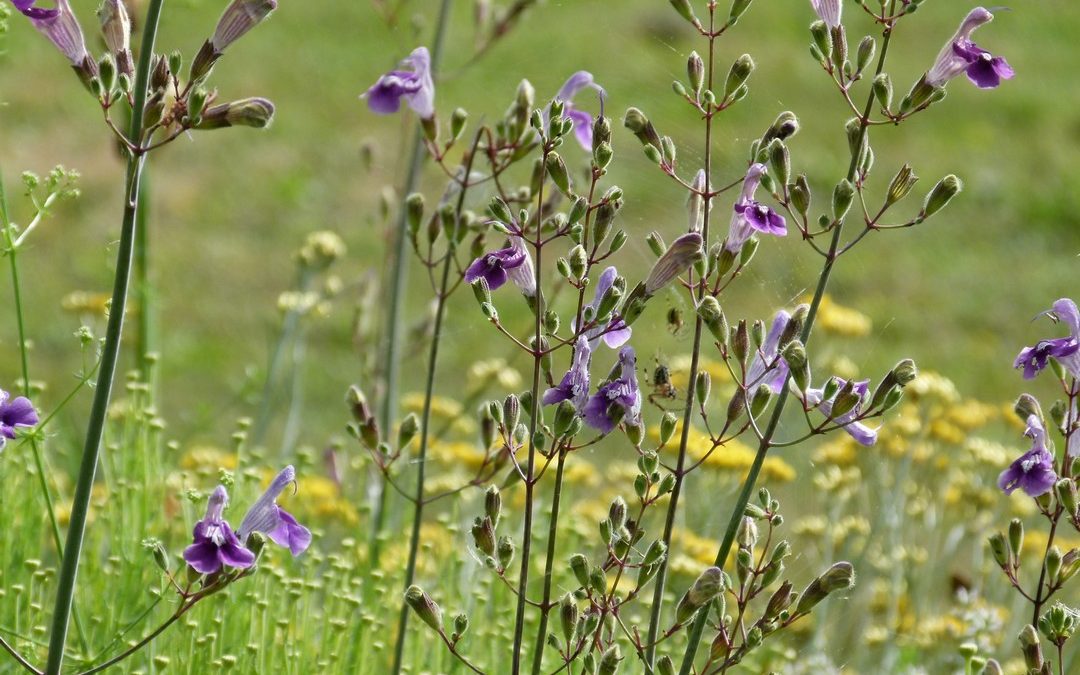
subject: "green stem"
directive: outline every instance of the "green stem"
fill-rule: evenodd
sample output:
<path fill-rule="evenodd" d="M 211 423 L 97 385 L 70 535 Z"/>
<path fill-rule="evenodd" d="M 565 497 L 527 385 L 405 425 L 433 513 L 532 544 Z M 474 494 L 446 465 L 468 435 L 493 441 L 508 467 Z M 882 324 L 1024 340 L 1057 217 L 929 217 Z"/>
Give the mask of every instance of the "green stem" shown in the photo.
<path fill-rule="evenodd" d="M 541 613 L 536 645 L 533 657 L 532 675 L 539 675 L 541 671 L 548 623 L 551 606 L 551 595 L 554 560 L 556 551 L 558 523 L 562 493 L 565 460 L 567 452 L 565 448 L 559 448 L 557 462 L 551 516 L 549 526 L 545 566 L 543 595 L 541 603 Z"/>
<path fill-rule="evenodd" d="M 139 188 L 139 196 L 136 214 L 136 230 L 134 276 L 135 306 L 138 310 L 138 316 L 136 336 L 136 365 L 141 377 L 152 386 L 151 377 L 152 369 L 147 356 L 155 350 L 153 330 L 153 292 L 151 286 L 149 267 L 149 232 L 147 227 L 149 204 L 149 182 L 144 172 Z"/>
<path fill-rule="evenodd" d="M 435 320 L 429 350 L 427 375 L 421 421 L 420 442 L 417 458 L 417 477 L 412 528 L 408 555 L 404 588 L 407 589 L 414 583 L 424 504 L 424 496 L 426 461 L 430 435 L 432 402 L 434 396 L 435 376 L 446 306 L 449 296 L 450 273 L 456 257 L 456 234 L 447 237 L 448 243 L 443 262 L 440 285 L 438 290 Z M 401 672 L 409 613 L 409 605 L 403 600 L 400 609 L 392 673 L 396 675 Z M 455 228 L 460 227 L 465 198 L 468 191 L 467 186 L 461 186 L 455 211 Z M 479 132 L 465 164 L 464 177 L 470 174 L 481 135 Z"/>
<path fill-rule="evenodd" d="M 751 498 L 757 480 L 789 397 L 788 374 L 781 389 L 773 413 L 763 434 L 754 460 L 732 512 L 720 547 L 714 560 L 714 564 L 722 567 L 726 562 L 747 504 Z M 843 225 L 841 220 L 834 228 L 830 244 L 801 336 L 802 343 L 808 344 L 820 305 L 837 259 Z M 680 675 L 691 675 L 695 654 L 708 618 L 708 612 L 698 612 L 692 625 L 680 670 Z M 861 155 L 860 151 L 867 133 L 869 117 L 873 109 L 875 99 L 872 91 L 868 98 L 860 123 L 858 141 L 854 146 L 847 174 L 848 181 L 855 181 Z M 875 76 L 883 71 L 891 40 L 893 27 L 891 22 L 884 29 L 882 48 L 878 61 Z"/>
<path fill-rule="evenodd" d="M 512 660 L 512 675 L 518 675 L 520 671 L 524 633 L 524 617 L 526 605 L 531 547 L 535 481 L 533 475 L 536 453 L 535 440 L 539 428 L 541 367 L 543 355 L 543 317 L 544 313 L 542 287 L 542 227 L 546 157 L 549 153 L 549 147 L 545 140 L 542 156 L 541 171 L 537 200 L 534 280 L 535 305 L 534 344 L 532 348 L 534 361 L 531 395 L 527 466 L 525 476 L 525 495 L 520 572 L 518 587 Z M 527 224 L 521 223 L 523 229 Z"/>
<path fill-rule="evenodd" d="M 18 250 L 11 233 L 7 200 L 2 175 L 0 175 L 0 221 L 8 251 L 12 281 L 13 301 L 17 326 L 24 396 L 31 398 L 31 391 L 29 373 L 27 341 L 20 280 L 17 261 Z M 60 528 L 56 518 L 55 503 L 48 480 L 42 451 L 37 442 L 36 436 L 31 436 L 29 440 L 41 491 L 46 504 L 52 534 L 58 557 L 63 558 L 63 547 Z M 84 652 L 89 652 L 89 646 L 78 610 L 73 608 L 77 637 Z"/>
<path fill-rule="evenodd" d="M 140 180 L 146 155 L 134 152 L 128 159 L 126 190 L 120 245 L 118 253 L 111 307 L 95 393 L 88 423 L 80 470 L 74 495 L 66 545 L 58 579 L 57 594 L 53 615 L 48 658 L 45 670 L 46 675 L 59 675 L 61 669 L 90 501 L 119 352 L 132 265 Z M 134 101 L 129 138 L 133 143 L 140 144 L 143 133 L 143 116 L 147 95 L 150 68 L 163 0 L 150 0 L 144 31 L 144 37 L 136 76 Z"/>
<path fill-rule="evenodd" d="M 387 310 L 387 333 L 384 347 L 385 387 L 378 425 L 384 430 L 390 429 L 396 416 L 403 329 L 403 309 L 406 295 L 408 238 L 406 210 L 402 204 L 396 226 L 391 271 L 391 285 Z M 385 525 L 387 490 L 380 482 L 376 482 L 379 488 L 373 511 L 369 554 L 370 567 L 377 568 L 381 553 L 381 536 Z M 424 138 L 422 128 L 418 126 L 412 140 L 412 150 L 403 192 L 405 197 L 415 191 L 418 184 L 422 160 L 425 153 Z M 431 73 L 434 78 L 441 60 L 449 17 L 451 0 L 442 0 L 436 24 L 436 31 L 431 53 Z"/>
<path fill-rule="evenodd" d="M 688 384 L 686 392 L 686 403 L 683 415 L 674 485 L 666 513 L 662 540 L 669 551 L 681 491 L 686 474 L 685 469 L 687 450 L 695 403 L 694 389 L 699 370 L 700 352 L 704 327 L 702 318 L 696 314 Z M 659 631 L 668 567 L 668 560 L 666 556 L 661 562 L 654 581 L 654 592 L 651 606 L 644 665 L 647 673 L 652 674 Z M 710 187 L 712 174 L 712 124 L 714 112 L 705 116 L 704 163 L 705 185 Z M 714 33 L 715 10 L 710 6 L 707 72 L 708 89 L 712 90 L 715 74 L 715 38 Z M 708 241 L 712 211 L 712 196 L 706 195 L 704 201 L 702 236 L 704 241 Z M 697 294 L 698 303 L 703 298 L 707 285 L 703 278 Z"/>

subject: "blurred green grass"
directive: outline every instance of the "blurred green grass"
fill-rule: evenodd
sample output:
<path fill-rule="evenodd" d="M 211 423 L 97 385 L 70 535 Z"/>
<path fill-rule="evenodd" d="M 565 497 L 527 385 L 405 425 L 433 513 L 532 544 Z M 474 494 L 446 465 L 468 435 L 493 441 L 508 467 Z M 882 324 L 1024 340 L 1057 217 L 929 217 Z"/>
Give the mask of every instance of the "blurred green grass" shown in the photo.
<path fill-rule="evenodd" d="M 272 19 L 232 48 L 212 80 L 223 98 L 263 95 L 277 102 L 277 121 L 266 133 L 241 130 L 192 135 L 152 160 L 152 242 L 161 318 L 163 407 L 175 438 L 225 437 L 236 415 L 253 413 L 236 395 L 264 365 L 277 331 L 276 297 L 293 282 L 292 254 L 311 229 L 331 229 L 343 235 L 350 253 L 336 271 L 347 280 L 384 265 L 386 245 L 377 212 L 380 191 L 400 181 L 408 117 L 375 117 L 356 96 L 429 33 L 438 3 L 425 0 L 407 4 L 420 26 L 419 37 L 409 17 L 390 30 L 367 2 L 283 3 Z M 989 400 L 1012 398 L 1022 385 L 1009 366 L 1018 348 L 1046 330 L 1026 323 L 1059 296 L 1074 295 L 1080 239 L 1080 180 L 1074 166 L 1080 139 L 1080 90 L 1074 79 L 1080 16 L 1063 1 L 1020 0 L 976 36 L 983 45 L 1008 57 L 1018 76 L 991 93 L 956 80 L 946 101 L 901 127 L 874 129 L 877 162 L 871 185 L 880 191 L 905 160 L 921 175 L 918 196 L 944 173 L 958 172 L 968 188 L 944 213 L 914 230 L 872 237 L 840 266 L 831 291 L 835 299 L 873 316 L 875 338 L 850 356 L 870 376 L 905 355 L 956 380 L 963 390 Z M 20 17 L 15 17 L 0 68 L 0 156 L 9 190 L 15 192 L 18 170 L 45 171 L 57 162 L 83 171 L 83 198 L 57 209 L 23 257 L 34 349 L 32 371 L 59 392 L 80 361 L 72 333 L 80 322 L 60 309 L 60 299 L 71 290 L 107 290 L 118 227 L 122 169 L 96 108 L 60 58 Z M 682 172 L 689 176 L 702 156 L 699 123 L 669 90 L 696 44 L 665 1 L 656 0 L 543 2 L 480 62 L 465 69 L 473 44 L 470 3 L 456 2 L 437 104 L 445 114 L 458 105 L 489 119 L 503 112 L 521 78 L 531 79 L 541 99 L 551 96 L 572 71 L 588 68 L 608 91 L 607 114 L 617 119 L 628 105 L 637 105 L 679 143 Z M 799 114 L 803 130 L 791 143 L 796 170 L 807 173 L 820 205 L 846 167 L 845 108 L 807 51 L 808 2 L 759 2 L 719 46 L 721 68 L 746 51 L 758 62 L 749 97 L 721 119 L 716 157 L 721 183 L 741 174 L 748 144 L 785 108 Z M 341 396 L 358 369 L 350 337 L 351 308 L 345 303 L 313 330 L 307 364 L 306 439 L 318 444 L 341 427 Z M 683 194 L 644 159 L 635 140 L 616 124 L 616 161 L 608 179 L 624 187 L 627 197 L 621 224 L 637 236 L 656 228 L 669 239 L 684 228 Z M 813 287 L 819 261 L 793 237 L 764 245 L 751 272 L 727 301 L 728 315 L 765 317 Z M 930 1 L 897 34 L 889 69 L 900 91 L 924 71 L 971 3 Z M 190 1 L 167 3 L 159 49 L 193 52 L 212 29 L 223 3 Z M 477 340 L 499 356 L 505 349 L 472 311 L 471 298 L 460 298 L 448 326 L 446 384 L 457 381 L 464 363 L 477 355 Z M 652 258 L 640 240 L 622 252 L 619 262 L 631 279 L 643 275 Z M 847 25 L 852 44 L 873 27 L 849 3 Z M 688 342 L 643 339 L 639 352 L 689 350 Z M 422 277 L 413 275 L 410 317 L 421 317 L 425 295 Z M 16 350 L 13 321 L 0 322 L 0 351 L 13 356 Z M 661 334 L 663 312 L 651 310 L 638 335 Z M 72 1 L 90 35 L 95 2 Z M 0 357 L 0 383 L 17 379 L 16 359 Z M 375 160 L 369 172 L 361 168 L 361 147 L 374 142 Z M 425 189 L 433 198 L 440 190 L 438 171 L 428 168 Z"/>

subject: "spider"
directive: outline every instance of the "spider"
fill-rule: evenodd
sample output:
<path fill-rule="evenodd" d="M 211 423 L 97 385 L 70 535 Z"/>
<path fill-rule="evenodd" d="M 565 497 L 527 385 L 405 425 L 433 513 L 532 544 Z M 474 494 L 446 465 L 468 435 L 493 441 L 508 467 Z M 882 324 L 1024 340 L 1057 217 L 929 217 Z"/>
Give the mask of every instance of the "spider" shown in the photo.
<path fill-rule="evenodd" d="M 668 366 L 660 361 L 659 355 L 655 359 L 656 365 L 651 374 L 646 370 L 645 382 L 654 389 L 647 397 L 650 403 L 659 407 L 664 408 L 658 402 L 659 399 L 665 399 L 672 400 L 678 398 L 678 393 L 670 378 L 670 370 Z"/>

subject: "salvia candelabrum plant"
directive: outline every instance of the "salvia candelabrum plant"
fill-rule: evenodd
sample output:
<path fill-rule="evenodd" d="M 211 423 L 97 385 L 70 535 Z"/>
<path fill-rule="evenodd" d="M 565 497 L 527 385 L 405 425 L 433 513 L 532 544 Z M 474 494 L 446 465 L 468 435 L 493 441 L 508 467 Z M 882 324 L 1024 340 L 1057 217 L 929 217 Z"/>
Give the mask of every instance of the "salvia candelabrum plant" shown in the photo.
<path fill-rule="evenodd" d="M 65 657 L 69 622 L 73 612 L 76 579 L 118 360 L 138 230 L 146 221 L 140 218 L 141 182 L 148 155 L 190 132 L 236 126 L 267 127 L 273 119 L 274 105 L 261 97 L 222 102 L 208 84 L 212 69 L 233 43 L 264 20 L 277 6 L 276 0 L 233 0 L 224 10 L 213 36 L 202 44 L 185 75 L 183 53 L 162 54 L 154 51 L 163 1 L 151 0 L 140 23 L 143 44 L 136 55 L 131 47 L 132 21 L 122 0 L 103 0 L 97 14 L 105 53 L 92 55 L 72 6 L 65 0 L 59 0 L 54 7 L 43 7 L 35 0 L 13 0 L 14 8 L 56 48 L 100 106 L 106 127 L 117 141 L 127 162 L 121 232 L 107 331 L 95 364 L 81 380 L 88 383 L 95 370 L 97 379 L 68 526 L 67 543 L 61 544 L 49 485 L 42 466 L 39 432 L 28 435 L 41 477 L 41 487 L 53 521 L 56 549 L 62 559 L 44 673 L 59 674 Z M 89 673 L 102 670 L 137 651 L 200 600 L 250 572 L 262 533 L 298 553 L 307 547 L 311 536 L 273 501 L 293 478 L 292 467 L 283 472 L 246 518 L 237 535 L 221 518 L 227 498 L 222 487 L 212 495 L 206 518 L 195 528 L 195 542 L 184 555 L 194 572 L 184 582 L 172 581 L 182 601 L 175 616 L 141 642 L 100 664 L 87 663 Z M 10 220 L 5 199 L 0 191 L 0 219 L 14 284 L 25 390 L 30 387 L 16 257 L 55 199 L 72 194 L 74 174 L 59 169 L 48 176 L 45 200 L 35 202 L 38 213 L 21 229 Z M 3 393 L 4 441 L 40 421 L 27 397 L 10 398 Z M 28 670 L 41 673 L 6 642 L 3 646 Z M 30 195 L 39 190 L 38 180 L 31 175 L 25 179 Z M 137 362 L 145 370 L 149 363 L 141 351 Z M 157 555 L 163 568 L 167 568 L 167 556 Z M 222 574 L 222 564 L 239 571 Z M 84 652 L 89 649 L 77 623 Z M 83 346 L 95 341 L 87 332 Z"/>
<path fill-rule="evenodd" d="M 0 626 L 0 645 L 27 672 L 57 674 L 66 662 L 83 674 L 105 671 L 146 649 L 209 597 L 254 599 L 214 617 L 222 631 L 230 611 L 257 614 L 264 640 L 289 642 L 291 624 L 323 619 L 329 652 L 307 667 L 329 672 L 343 653 L 375 672 L 410 672 L 406 642 L 433 636 L 445 650 L 422 649 L 413 670 L 436 663 L 480 673 L 637 672 L 667 675 L 811 665 L 774 648 L 783 635 L 808 626 L 830 595 L 850 595 L 866 557 L 841 545 L 825 547 L 810 574 L 797 543 L 802 520 L 789 524 L 773 486 L 758 485 L 780 458 L 827 436 L 814 461 L 879 446 L 932 386 L 906 358 L 872 382 L 810 350 L 810 337 L 827 324 L 829 280 L 837 264 L 873 232 L 915 227 L 935 215 L 962 189 L 956 175 L 938 180 L 919 205 L 898 216 L 919 178 L 905 162 L 890 179 L 877 181 L 871 129 L 902 135 L 906 121 L 938 105 L 961 74 L 982 90 L 1015 76 L 1007 61 L 975 44 L 974 32 L 994 17 L 979 7 L 939 31 L 947 43 L 898 103 L 887 66 L 891 43 L 918 17 L 919 0 L 850 3 L 846 24 L 840 0 L 814 0 L 799 7 L 810 23 L 810 53 L 850 118 L 837 120 L 847 159 L 826 184 L 799 172 L 792 151 L 801 123 L 793 111 L 761 109 L 770 122 L 739 157 L 720 157 L 723 112 L 748 103 L 754 56 L 740 55 L 726 70 L 720 52 L 752 2 L 670 0 L 684 28 L 702 42 L 672 89 L 685 114 L 700 123 L 699 138 L 676 140 L 640 107 L 624 108 L 588 70 L 569 70 L 561 87 L 541 92 L 523 79 L 500 116 L 472 115 L 435 94 L 449 1 L 442 1 L 434 43 L 410 50 L 360 96 L 372 113 L 414 115 L 418 123 L 394 250 L 411 251 L 434 296 L 415 342 L 425 347 L 422 394 L 399 397 L 397 381 L 405 338 L 400 331 L 407 259 L 393 255 L 384 360 L 346 393 L 351 434 L 377 478 L 368 529 L 328 560 L 312 549 L 305 578 L 288 579 L 274 567 L 257 577 L 268 541 L 301 556 L 317 536 L 280 503 L 300 480 L 292 464 L 270 476 L 255 466 L 276 415 L 280 382 L 297 380 L 303 352 L 303 319 L 341 292 L 323 273 L 346 253 L 342 238 L 326 230 L 310 235 L 297 256 L 297 286 L 281 296 L 282 332 L 271 354 L 256 419 L 243 419 L 234 437 L 233 470 L 221 470 L 211 491 L 187 490 L 187 507 L 166 503 L 167 518 L 184 514 L 192 536 L 180 556 L 172 555 L 156 536 L 142 539 L 162 583 L 152 604 L 104 646 L 90 645 L 75 602 L 76 579 L 99 463 L 109 471 L 125 460 L 104 443 L 131 275 L 145 230 L 143 175 L 148 154 L 190 133 L 229 126 L 266 127 L 275 107 L 262 97 L 220 103 L 208 80 L 229 47 L 275 10 L 276 0 L 233 0 L 185 69 L 182 55 L 154 53 L 162 0 L 148 0 L 141 50 L 132 50 L 132 23 L 122 0 L 104 0 L 98 12 L 106 53 L 95 57 L 67 0 L 46 8 L 34 0 L 12 0 L 12 6 L 59 51 L 97 101 L 128 164 L 118 263 L 104 342 L 81 328 L 84 365 L 70 399 L 97 380 L 71 511 L 60 521 L 43 455 L 55 410 L 44 413 L 30 377 L 17 260 L 25 242 L 59 199 L 76 195 L 76 173 L 58 167 L 45 179 L 22 177 L 34 214 L 24 227 L 13 223 L 0 182 L 0 224 L 13 282 L 23 381 L 0 393 L 0 457 L 30 447 L 61 566 L 42 670 L 33 664 L 34 639 Z M 1001 492 L 1027 494 L 1050 529 L 1037 571 L 1021 574 L 1025 527 L 1019 519 L 989 541 L 993 558 L 1034 612 L 1019 641 L 1028 673 L 1064 673 L 1063 651 L 1078 618 L 1060 591 L 1080 567 L 1077 549 L 1059 550 L 1059 529 L 1080 528 L 1076 482 L 1080 316 L 1074 303 L 1060 299 L 1047 314 L 1070 331 L 1022 350 L 1015 363 L 1029 379 L 1049 369 L 1065 392 L 1046 417 L 1033 396 L 1015 404 L 1030 446 L 999 474 Z M 657 177 L 685 193 L 685 208 L 641 240 L 656 260 L 639 270 L 622 261 L 634 235 L 620 222 L 628 194 L 609 180 L 618 137 L 635 137 Z M 820 269 L 810 295 L 736 320 L 725 311 L 761 248 L 797 238 Z M 453 392 L 465 403 L 455 410 L 436 394 L 446 370 L 447 325 L 459 303 L 506 349 L 506 359 L 485 359 Z M 667 297 L 692 308 L 690 357 L 679 368 L 644 358 L 642 316 L 661 313 Z M 449 503 L 435 525 L 442 539 L 456 538 L 469 555 L 460 575 L 478 588 L 452 617 L 443 616 L 451 578 L 423 579 L 425 558 L 436 557 L 431 512 Z M 159 441 L 150 370 L 156 360 L 143 333 L 125 404 L 136 412 L 118 435 Z M 516 0 L 501 8 L 477 2 L 475 60 L 509 30 L 536 0 Z M 607 472 L 619 491 L 596 509 L 573 501 L 572 482 L 582 468 Z M 707 492 L 703 469 L 747 452 L 732 502 Z M 310 590 L 343 615 L 301 613 L 300 602 L 277 607 L 245 586 L 280 584 L 294 600 Z M 726 526 L 702 553 L 680 527 L 689 509 L 706 507 Z M 400 543 L 403 572 L 394 593 L 379 597 L 380 546 Z M 348 484 L 346 448 L 330 446 L 322 456 L 334 491 Z M 966 672 L 1002 672 L 980 643 L 960 646 Z M 294 388 L 281 441 L 281 455 L 291 454 L 302 425 Z M 448 181 L 435 197 L 416 191 L 422 156 Z M 405 537 L 387 534 L 386 500 L 411 506 Z M 257 479 L 266 486 L 242 516 L 229 512 L 229 497 Z M 389 598 L 398 613 L 397 626 L 374 626 L 364 609 Z M 165 597 L 174 604 L 151 631 L 132 632 Z M 822 491 L 840 493 L 850 479 L 835 472 L 819 477 Z M 851 50 L 846 30 L 858 22 L 874 29 Z M 248 644 L 252 673 L 278 668 Z M 407 3 L 375 3 L 389 25 Z M 484 605 L 484 588 L 511 600 L 507 606 Z M 599 451 L 629 460 L 592 468 Z M 465 510 L 471 522 L 465 535 L 449 520 Z M 237 659 L 215 654 L 214 664 L 233 668 Z M 358 561 L 368 566 L 364 578 L 347 574 Z M 333 505 L 361 522 L 355 504 Z M 68 645 L 68 621 L 73 621 L 79 646 Z M 448 450 L 448 436 L 474 436 Z M 524 385 L 511 363 L 528 364 Z M 431 474 L 448 456 L 454 470 Z M 192 640 L 201 651 L 218 636 Z M 316 462 L 301 452 L 301 472 Z"/>
<path fill-rule="evenodd" d="M 571 74 L 562 89 L 537 101 L 532 84 L 523 81 L 504 118 L 466 133 L 469 115 L 461 108 L 440 119 L 426 50 L 419 46 L 397 69 L 380 77 L 364 96 L 373 111 L 386 114 L 408 106 L 419 116 L 429 156 L 451 180 L 437 207 L 429 211 L 421 194 L 410 194 L 403 208 L 412 247 L 429 274 L 436 302 L 422 414 L 404 417 L 395 434 L 376 418 L 360 388 L 351 389 L 352 430 L 390 487 L 415 506 L 392 673 L 401 671 L 410 608 L 464 666 L 474 672 L 616 672 L 625 661 L 627 670 L 655 673 L 722 673 L 743 662 L 770 637 L 807 616 L 825 597 L 855 584 L 853 564 L 835 561 L 797 593 L 784 565 L 792 546 L 776 536 L 784 520 L 769 490 L 756 485 L 769 452 L 840 431 L 862 446 L 875 445 L 883 416 L 897 405 L 918 374 L 914 362 L 904 359 L 876 382 L 812 373 L 809 343 L 835 265 L 871 233 L 915 227 L 939 212 L 963 187 L 953 174 L 938 181 L 911 216 L 892 218 L 893 208 L 911 193 L 918 179 L 907 163 L 873 197 L 871 127 L 900 126 L 945 98 L 948 82 L 962 73 L 982 89 L 1014 76 L 1006 61 L 973 44 L 971 33 L 993 15 L 976 7 L 899 104 L 886 66 L 890 43 L 922 3 L 892 0 L 859 9 L 882 37 L 866 36 L 851 53 L 839 0 L 811 2 L 810 52 L 854 117 L 842 122 L 850 160 L 815 218 L 810 180 L 795 171 L 789 145 L 800 128 L 797 114 L 783 110 L 749 148 L 745 165 L 721 179 L 714 156 L 719 115 L 747 98 L 754 59 L 743 54 L 724 73 L 717 62 L 720 42 L 750 7 L 738 0 L 725 13 L 712 1 L 697 9 L 689 0 L 671 0 L 672 7 L 702 39 L 707 57 L 689 55 L 686 80 L 673 83 L 674 93 L 702 123 L 701 167 L 679 164 L 676 145 L 640 108 L 628 108 L 622 120 L 659 171 L 688 192 L 687 226 L 646 237 L 657 260 L 648 272 L 628 281 L 610 262 L 630 237 L 617 223 L 627 194 L 605 181 L 614 153 L 607 93 L 586 70 Z M 463 284 L 470 284 L 484 319 L 532 364 L 530 386 L 479 407 L 479 459 L 473 477 L 431 495 L 425 488 L 439 342 L 449 295 Z M 470 530 L 474 555 L 514 596 L 513 629 L 494 664 L 469 655 L 466 612 L 447 622 L 434 595 L 414 582 L 424 507 L 440 498 L 485 485 L 484 506 Z M 758 447 L 713 560 L 675 603 L 667 584 L 681 497 L 694 470 L 747 437 Z M 721 304 L 763 244 L 793 233 L 822 264 L 810 302 L 776 312 L 769 327 L 760 319 L 729 321 Z M 638 461 L 631 492 L 612 501 L 587 551 L 558 549 L 566 470 L 581 454 L 610 436 Z M 658 293 L 683 292 L 695 309 L 690 366 L 682 387 L 672 386 L 666 366 L 655 369 L 644 395 L 632 327 Z M 711 375 L 701 362 L 709 351 L 734 385 L 728 394 L 713 396 Z M 407 455 L 417 465 L 415 491 L 402 486 L 399 467 Z M 522 300 L 532 314 L 526 331 L 505 320 Z M 690 440 L 702 426 L 707 448 L 692 459 Z M 521 518 L 508 518 L 505 494 L 512 490 Z M 463 137 L 472 139 L 459 153 L 456 167 L 448 158 Z M 680 415 L 666 410 L 663 398 L 680 402 Z M 726 233 L 713 223 L 728 208 Z M 482 216 L 467 208 L 487 202 Z M 790 399 L 800 404 L 785 417 Z M 673 462 L 661 457 L 672 446 Z"/>

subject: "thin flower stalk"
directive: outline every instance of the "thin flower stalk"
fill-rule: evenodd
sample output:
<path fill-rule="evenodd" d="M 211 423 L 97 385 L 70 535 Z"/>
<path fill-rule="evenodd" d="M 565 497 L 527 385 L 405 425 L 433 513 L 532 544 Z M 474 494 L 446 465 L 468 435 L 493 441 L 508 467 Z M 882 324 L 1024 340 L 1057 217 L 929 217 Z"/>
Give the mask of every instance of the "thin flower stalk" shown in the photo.
<path fill-rule="evenodd" d="M 419 548 L 425 498 L 425 474 L 431 427 L 431 414 L 435 388 L 435 378 L 447 302 L 452 292 L 450 274 L 457 258 L 456 235 L 447 237 L 447 249 L 444 254 L 440 282 L 437 292 L 433 332 L 430 340 L 424 398 L 420 428 L 420 443 L 416 459 L 417 471 L 415 494 L 412 500 L 414 509 L 404 584 L 406 590 L 414 584 L 416 564 Z M 400 610 L 392 671 L 395 675 L 400 672 L 402 667 L 410 608 L 407 602 L 403 599 Z M 467 178 L 470 174 L 482 135 L 482 130 L 477 134 L 465 162 L 463 174 L 466 181 L 460 189 L 454 213 L 455 229 L 460 225 L 468 189 Z"/>
<path fill-rule="evenodd" d="M 773 440 L 789 396 L 788 380 L 792 377 L 789 373 L 780 392 L 772 414 L 762 434 L 756 454 L 736 503 L 732 510 L 728 525 L 715 559 L 715 565 L 721 565 L 726 562 L 748 503 L 755 489 L 755 485 Z M 843 224 L 842 220 L 834 227 L 829 247 L 800 338 L 805 346 L 809 341 L 822 299 L 825 294 L 840 249 Z M 694 658 L 709 614 L 701 611 L 695 619 L 688 636 L 688 642 L 679 671 L 680 675 L 688 675 L 693 671 Z M 859 131 L 847 173 L 847 179 L 854 182 L 858 168 L 862 148 L 869 126 L 869 120 L 875 101 L 872 91 L 859 121 Z M 895 23 L 894 19 L 884 24 L 882 47 L 877 62 L 875 76 L 883 72 Z M 896 2 L 892 0 L 891 5 L 894 9 Z"/>
<path fill-rule="evenodd" d="M 404 327 L 403 311 L 406 293 L 408 274 L 407 256 L 408 248 L 407 213 L 403 204 L 396 223 L 390 270 L 390 287 L 387 304 L 385 350 L 383 358 L 385 389 L 379 417 L 380 428 L 390 429 L 396 416 L 401 363 L 402 336 Z M 373 568 L 378 566 L 381 550 L 382 534 L 385 526 L 387 491 L 377 479 L 378 493 L 375 499 L 371 524 L 369 555 Z M 417 124 L 411 143 L 410 159 L 402 194 L 409 195 L 416 190 L 425 153 L 425 141 L 423 129 Z M 441 59 L 449 18 L 450 0 L 442 0 L 436 24 L 436 31 L 431 53 L 430 69 L 433 76 L 437 73 Z"/>
<path fill-rule="evenodd" d="M 62 665 L 86 523 L 117 363 L 129 289 L 142 170 L 147 156 L 142 152 L 129 154 L 128 161 L 123 219 L 109 320 L 75 493 L 73 497 L 67 541 L 59 573 L 47 663 L 44 672 L 48 675 L 59 675 Z M 150 70 L 163 0 L 150 0 L 144 27 L 143 42 L 136 74 L 129 140 L 138 144 L 144 133 L 143 115 L 147 98 Z"/>

